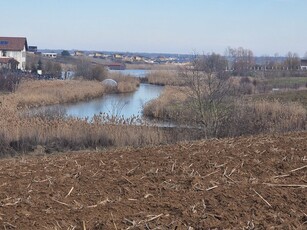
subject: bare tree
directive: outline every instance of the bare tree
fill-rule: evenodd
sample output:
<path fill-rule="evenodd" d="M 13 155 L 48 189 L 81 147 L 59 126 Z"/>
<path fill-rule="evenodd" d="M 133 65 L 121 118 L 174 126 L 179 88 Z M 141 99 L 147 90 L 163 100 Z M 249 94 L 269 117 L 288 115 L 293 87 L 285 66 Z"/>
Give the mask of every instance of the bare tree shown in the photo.
<path fill-rule="evenodd" d="M 107 78 L 107 70 L 104 66 L 100 65 L 94 65 L 89 61 L 85 59 L 81 59 L 77 65 L 76 70 L 76 76 L 79 76 L 85 78 L 83 79 L 92 80 L 96 80 L 101 81 Z"/>
<path fill-rule="evenodd" d="M 226 71 L 227 67 L 227 61 L 224 57 L 213 53 L 208 55 L 197 56 L 193 62 L 191 68 L 186 68 L 182 74 L 186 80 L 188 87 L 188 94 L 190 103 L 191 117 L 195 123 L 201 126 L 204 131 L 206 137 L 219 136 L 224 122 L 227 117 L 228 107 L 225 100 L 230 91 L 228 79 Z"/>
<path fill-rule="evenodd" d="M 284 62 L 284 67 L 289 70 L 295 70 L 299 69 L 300 63 L 300 59 L 298 55 L 298 54 L 290 52 L 288 52 L 286 56 L 286 60 Z"/>
<path fill-rule="evenodd" d="M 251 69 L 255 64 L 254 56 L 252 51 L 248 49 L 245 49 L 241 47 L 237 48 L 234 48 L 228 47 L 226 51 L 226 56 L 230 59 L 231 63 L 231 68 L 234 72 L 236 74 L 242 76 L 247 76 L 249 73 Z"/>
<path fill-rule="evenodd" d="M 49 74 L 53 77 L 56 78 L 60 78 L 62 74 L 62 68 L 60 63 L 49 61 L 47 61 L 43 66 L 43 72 L 47 74 Z"/>

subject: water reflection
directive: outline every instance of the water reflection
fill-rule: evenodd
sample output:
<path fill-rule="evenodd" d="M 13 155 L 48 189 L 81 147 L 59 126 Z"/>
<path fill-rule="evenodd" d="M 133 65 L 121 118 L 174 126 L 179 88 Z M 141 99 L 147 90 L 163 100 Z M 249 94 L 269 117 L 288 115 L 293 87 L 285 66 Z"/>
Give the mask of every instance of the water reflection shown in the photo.
<path fill-rule="evenodd" d="M 96 115 L 103 113 L 107 114 L 110 116 L 120 116 L 126 119 L 136 116 L 142 116 L 143 105 L 149 101 L 158 97 L 161 93 L 163 89 L 163 86 L 158 86 L 147 84 L 140 84 L 138 90 L 132 93 L 118 94 L 112 94 L 106 95 L 101 98 L 99 98 L 88 101 L 71 104 L 67 104 L 54 106 L 50 106 L 40 109 L 45 110 L 52 110 L 65 111 L 66 116 L 71 116 L 79 118 L 83 118 L 87 117 L 91 119 Z"/>

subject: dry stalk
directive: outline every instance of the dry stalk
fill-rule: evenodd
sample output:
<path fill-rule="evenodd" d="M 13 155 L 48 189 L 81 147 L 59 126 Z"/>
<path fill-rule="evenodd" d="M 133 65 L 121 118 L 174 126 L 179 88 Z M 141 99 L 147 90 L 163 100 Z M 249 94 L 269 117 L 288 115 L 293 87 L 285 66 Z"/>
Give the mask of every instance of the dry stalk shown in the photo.
<path fill-rule="evenodd" d="M 124 218 L 124 221 L 130 224 L 131 226 L 127 228 L 127 230 L 131 228 L 131 227 L 135 227 L 136 226 L 136 222 L 134 220 L 130 220 L 126 218 Z"/>
<path fill-rule="evenodd" d="M 224 175 L 225 177 L 231 181 L 236 184 L 239 184 L 231 178 L 225 174 Z"/>
<path fill-rule="evenodd" d="M 285 175 L 280 175 L 272 177 L 273 179 L 282 178 L 290 176 L 290 174 L 283 174 Z"/>
<path fill-rule="evenodd" d="M 71 194 L 74 188 L 73 186 L 65 197 L 66 198 Z"/>
<path fill-rule="evenodd" d="M 276 184 L 266 183 L 262 183 L 268 186 L 275 187 L 296 187 L 303 188 L 307 188 L 307 185 L 293 184 Z"/>
<path fill-rule="evenodd" d="M 97 205 L 105 205 L 109 202 L 111 202 L 107 197 L 105 200 L 101 201 L 94 205 L 87 206 L 87 208 L 94 208 L 99 206 Z"/>
<path fill-rule="evenodd" d="M 262 196 L 255 190 L 253 188 L 253 190 L 265 203 L 270 207 L 272 207 L 270 203 Z"/>
<path fill-rule="evenodd" d="M 145 220 L 145 224 L 147 222 L 150 222 L 154 220 L 159 218 L 165 214 L 162 213 L 160 214 L 155 216 L 147 220 Z"/>
<path fill-rule="evenodd" d="M 146 199 L 150 197 L 154 197 L 153 196 L 152 194 L 147 194 L 143 197 Z"/>
<path fill-rule="evenodd" d="M 177 160 L 176 159 L 174 163 L 173 163 L 171 171 L 173 172 L 175 168 Z"/>
<path fill-rule="evenodd" d="M 134 185 L 134 183 L 132 182 L 127 178 L 123 176 L 122 176 L 126 181 L 132 185 Z"/>
<path fill-rule="evenodd" d="M 126 175 L 130 175 L 129 176 L 133 174 L 134 172 L 140 165 L 137 165 L 137 166 L 133 168 L 126 173 Z"/>
<path fill-rule="evenodd" d="M 214 168 L 220 168 L 228 164 L 226 163 L 219 165 L 214 165 Z"/>
<path fill-rule="evenodd" d="M 204 176 L 204 178 L 216 173 L 220 171 L 220 169 L 217 170 L 208 174 Z"/>
<path fill-rule="evenodd" d="M 1 205 L 0 206 L 12 206 L 16 205 L 21 202 L 21 198 L 19 198 L 14 202 L 8 203 Z"/>
<path fill-rule="evenodd" d="M 17 228 L 17 226 L 13 225 L 8 222 L 4 222 L 4 226 L 3 224 L 4 228 L 5 229 L 6 229 L 6 225 L 7 225 L 11 228 Z"/>
<path fill-rule="evenodd" d="M 205 190 L 208 191 L 209 191 L 218 187 L 217 185 L 210 187 Z"/>
<path fill-rule="evenodd" d="M 52 201 L 53 199 L 53 201 L 66 206 L 69 207 L 70 207 L 70 205 L 66 203 L 59 201 L 55 199 L 51 198 Z"/>
<path fill-rule="evenodd" d="M 294 172 L 302 169 L 307 168 L 307 165 L 303 166 L 292 170 L 289 172 Z"/>
<path fill-rule="evenodd" d="M 112 221 L 114 226 L 115 230 L 117 230 L 117 227 L 115 222 L 114 219 L 113 213 L 111 212 Z"/>
<path fill-rule="evenodd" d="M 85 221 L 81 221 L 83 222 L 83 230 L 87 230 L 86 229 Z"/>

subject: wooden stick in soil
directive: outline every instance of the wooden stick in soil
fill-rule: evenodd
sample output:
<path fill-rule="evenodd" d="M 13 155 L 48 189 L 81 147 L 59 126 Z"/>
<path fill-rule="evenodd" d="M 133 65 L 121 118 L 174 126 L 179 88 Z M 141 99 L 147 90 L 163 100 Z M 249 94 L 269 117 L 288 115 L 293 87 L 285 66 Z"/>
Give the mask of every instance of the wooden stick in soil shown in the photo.
<path fill-rule="evenodd" d="M 74 188 L 73 186 L 65 197 L 66 198 L 71 194 Z"/>
<path fill-rule="evenodd" d="M 302 169 L 307 168 L 307 165 L 303 166 L 292 170 L 289 172 L 294 172 Z"/>
<path fill-rule="evenodd" d="M 270 207 L 272 207 L 270 203 L 262 196 L 255 190 L 253 188 L 253 190 L 265 203 Z"/>
<path fill-rule="evenodd" d="M 293 184 L 278 184 L 264 183 L 265 185 L 275 187 L 292 187 L 303 188 L 307 188 L 307 185 Z"/>
<path fill-rule="evenodd" d="M 111 212 L 112 221 L 114 226 L 115 230 L 117 230 L 117 227 L 115 222 L 114 219 L 113 213 Z"/>

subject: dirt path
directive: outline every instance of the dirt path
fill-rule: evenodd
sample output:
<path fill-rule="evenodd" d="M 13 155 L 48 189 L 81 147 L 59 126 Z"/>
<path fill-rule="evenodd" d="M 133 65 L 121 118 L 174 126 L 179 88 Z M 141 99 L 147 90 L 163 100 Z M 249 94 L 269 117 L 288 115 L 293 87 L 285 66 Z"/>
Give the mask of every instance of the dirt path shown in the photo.
<path fill-rule="evenodd" d="M 213 140 L 158 147 L 151 147 L 139 149 L 124 149 L 101 152 L 88 152 L 68 153 L 49 156 L 30 156 L 0 160 L 0 229 L 173 229 L 228 229 L 265 229 L 269 228 L 300 229 L 307 229 L 307 133 L 295 133 L 293 134 L 232 139 Z"/>

